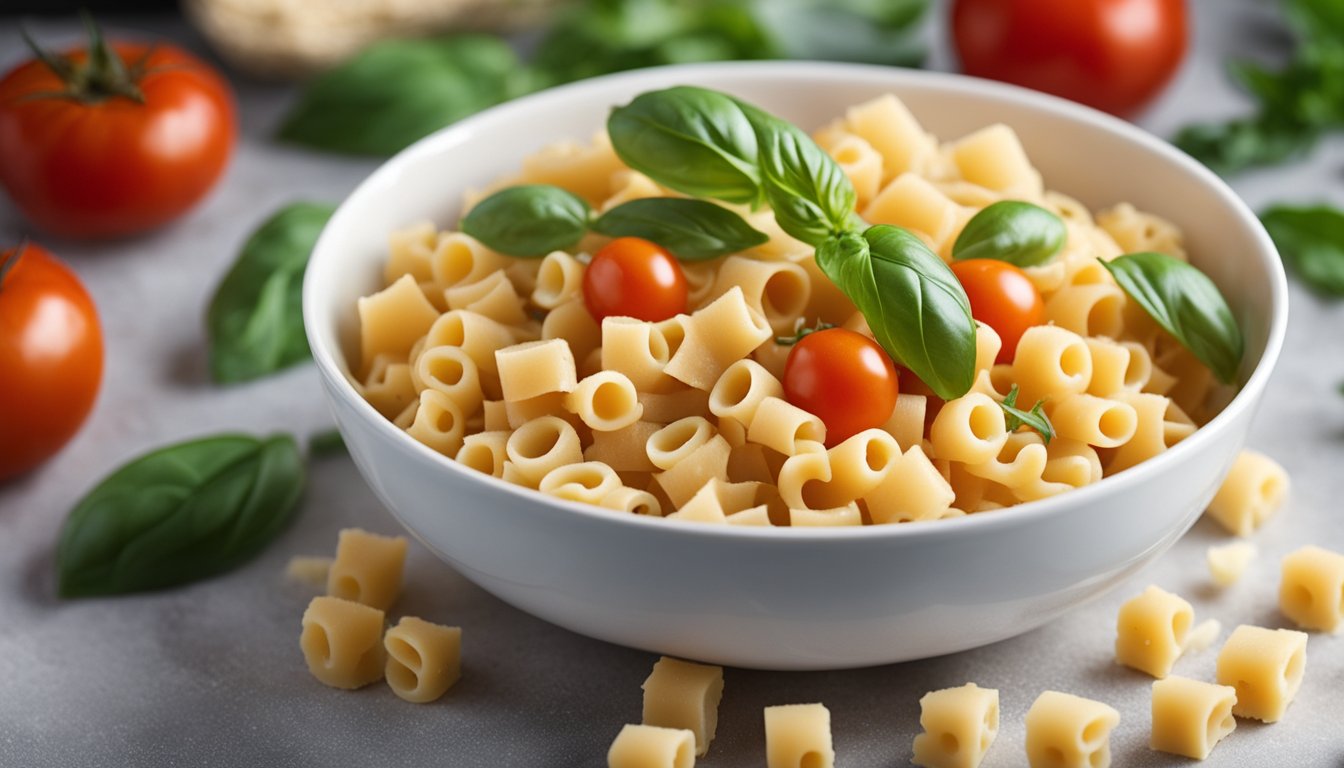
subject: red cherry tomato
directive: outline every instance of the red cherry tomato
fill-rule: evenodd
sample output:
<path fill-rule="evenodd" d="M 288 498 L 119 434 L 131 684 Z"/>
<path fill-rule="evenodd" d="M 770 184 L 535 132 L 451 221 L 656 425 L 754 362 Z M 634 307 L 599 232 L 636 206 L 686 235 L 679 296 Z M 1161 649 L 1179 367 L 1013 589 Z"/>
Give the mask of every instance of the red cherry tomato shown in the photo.
<path fill-rule="evenodd" d="M 1174 75 L 1184 56 L 1187 44 L 1187 14 L 1184 0 L 957 0 L 953 8 L 952 31 L 965 73 L 1005 81 L 1062 96 L 1116 114 L 1130 114 L 1156 96 Z"/>
<path fill-rule="evenodd" d="M 584 273 L 583 288 L 586 306 L 595 320 L 599 321 L 608 316 L 624 316 L 654 322 L 668 319 L 687 310 L 688 288 L 685 276 L 678 262 L 667 250 L 652 242 L 634 237 L 621 237 L 611 241 L 596 253 Z"/>
<path fill-rule="evenodd" d="M 786 360 L 782 384 L 787 401 L 820 418 L 826 426 L 826 444 L 829 448 L 866 429 L 882 426 L 891 417 L 899 391 L 897 374 L 892 360 L 876 342 L 864 335 L 843 328 L 831 328 L 807 334 L 795 344 Z"/>
<path fill-rule="evenodd" d="M 995 362 L 1008 363 L 1013 360 L 1019 340 L 1028 327 L 1045 324 L 1045 311 L 1043 299 L 1034 285 L 1021 269 L 1006 262 L 990 259 L 971 259 L 952 263 L 951 268 L 965 290 L 970 302 L 973 317 L 994 329 L 1003 343 Z"/>
<path fill-rule="evenodd" d="M 0 80 L 0 180 L 19 209 L 38 227 L 56 234 L 80 237 L 110 237 L 142 232 L 177 218 L 206 194 L 221 175 L 234 145 L 236 130 L 234 98 L 226 82 L 203 62 L 171 44 L 104 43 L 95 31 L 88 47 L 50 58 L 57 67 L 35 58 L 21 64 Z"/>
<path fill-rule="evenodd" d="M 100 385 L 103 361 L 103 343 L 95 305 L 75 274 L 43 248 L 29 244 L 18 252 L 11 250 L 0 253 L 0 480 L 25 472 L 56 452 L 76 433 L 93 406 Z"/>

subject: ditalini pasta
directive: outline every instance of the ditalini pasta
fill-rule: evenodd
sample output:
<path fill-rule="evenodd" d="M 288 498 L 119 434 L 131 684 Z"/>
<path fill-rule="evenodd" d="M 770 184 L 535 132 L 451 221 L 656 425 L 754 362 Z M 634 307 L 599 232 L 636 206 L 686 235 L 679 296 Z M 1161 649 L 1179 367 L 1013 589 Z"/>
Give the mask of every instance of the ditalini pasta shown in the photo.
<path fill-rule="evenodd" d="M 1282 612 L 1301 628 L 1337 633 L 1344 621 L 1344 555 L 1316 546 L 1306 546 L 1291 553 L 1283 559 L 1279 603 Z"/>
<path fill-rule="evenodd" d="M 999 691 L 980 688 L 972 682 L 960 687 L 944 689 L 925 694 L 920 700 L 920 724 L 924 731 L 913 739 L 914 764 L 928 768 L 977 768 L 998 734 L 999 726 Z"/>
<path fill-rule="evenodd" d="M 1235 730 L 1236 724 L 1233 712 L 1237 699 L 1236 688 L 1175 676 L 1153 682 L 1151 703 L 1152 723 L 1150 742 L 1152 749 L 1201 760 L 1207 758 L 1216 744 Z"/>
<path fill-rule="evenodd" d="M 1117 618 L 1116 658 L 1118 662 L 1161 679 L 1167 676 L 1184 649 L 1186 636 L 1193 623 L 1194 614 L 1190 603 L 1178 596 L 1155 586 L 1149 586 L 1143 593 L 1123 604 Z"/>
<path fill-rule="evenodd" d="M 1156 251 L 1185 259 L 1180 230 L 1125 203 L 1095 213 L 1068 196 L 1047 190 L 1012 128 L 996 124 L 941 144 L 891 95 L 856 105 L 814 134 L 856 188 L 855 220 L 904 227 L 949 262 L 960 234 L 981 209 L 1006 200 L 1032 203 L 1059 216 L 1067 236 L 1056 256 L 1023 272 L 1043 297 L 1043 320 L 1010 345 L 986 324 L 977 329 L 974 385 L 961 397 L 943 398 L 905 371 L 891 413 L 860 429 L 827 435 L 827 421 L 787 397 L 784 371 L 802 331 L 831 324 L 873 338 L 866 318 L 820 268 L 813 248 L 786 233 L 770 210 L 730 206 L 764 240 L 736 252 L 678 262 L 686 296 L 684 306 L 649 320 L 589 310 L 589 266 L 612 239 L 590 231 L 562 250 L 547 244 L 529 258 L 504 255 L 464 232 L 418 222 L 390 235 L 382 289 L 358 300 L 358 357 L 350 367 L 355 387 L 377 411 L 426 447 L 478 471 L 558 497 L 681 522 L 783 526 L 904 524 L 976 514 L 1067 492 L 1127 469 L 1172 447 L 1227 402 L 1230 391 L 1131 300 L 1102 263 L 1128 252 Z M 562 142 L 522 161 L 522 170 L 489 189 L 528 184 L 561 186 L 601 214 L 631 202 L 679 196 L 623 164 L 604 132 L 588 143 Z M 1249 451 L 1240 458 L 1208 513 L 1239 534 L 1247 534 L 1279 505 L 1288 481 L 1279 466 Z M 729 510 L 701 488 L 746 481 L 770 488 L 746 506 Z M 1023 412 L 1035 407 L 1054 427 L 1048 440 L 1003 410 L 1009 396 Z"/>
<path fill-rule="evenodd" d="M 328 572 L 327 589 L 328 595 L 368 605 L 381 611 L 389 610 L 395 602 L 401 591 L 404 564 L 408 542 L 404 537 L 384 537 L 358 529 L 345 529 L 340 532 L 335 557 Z"/>
<path fill-rule="evenodd" d="M 1279 721 L 1300 688 L 1305 673 L 1307 636 L 1304 632 L 1282 629 L 1269 629 L 1242 624 L 1236 628 L 1225 643 L 1217 658 L 1217 682 L 1232 687 L 1237 694 L 1232 714 L 1269 723 Z"/>
<path fill-rule="evenodd" d="M 1110 733 L 1119 724 L 1120 716 L 1115 709 L 1103 703 L 1056 691 L 1046 691 L 1037 698 L 1026 715 L 1026 751 L 1030 768 L 1108 768 L 1111 764 Z"/>
<path fill-rule="evenodd" d="M 695 761 L 695 738 L 690 730 L 646 725 L 628 724 L 623 727 L 609 749 L 607 760 L 608 768 L 693 768 Z"/>
<path fill-rule="evenodd" d="M 363 604 L 328 596 L 314 597 L 303 614 L 300 646 L 311 674 L 324 684 L 335 688 L 356 689 L 380 679 L 384 676 L 384 650 L 382 641 L 384 611 Z"/>
<path fill-rule="evenodd" d="M 767 768 L 834 768 L 835 756 L 832 739 L 830 713 L 823 704 L 805 704 L 769 706 L 764 709 L 766 756 Z"/>
<path fill-rule="evenodd" d="M 1239 580 L 1257 553 L 1256 547 L 1252 542 L 1238 541 L 1227 544 L 1210 546 L 1207 550 L 1206 559 L 1211 577 L 1215 584 L 1222 587 L 1230 586 Z"/>
<path fill-rule="evenodd" d="M 442 696 L 460 677 L 462 632 L 460 628 L 434 624 L 415 617 L 407 616 L 387 631 L 382 640 L 387 657 L 385 673 L 388 684 L 397 696 L 409 702 L 422 703 L 432 702 Z"/>
<path fill-rule="evenodd" d="M 706 754 L 714 737 L 717 724 L 719 703 L 723 692 L 723 671 L 721 667 L 696 664 L 662 656 L 643 685 L 643 724 L 648 725 L 687 730 L 694 734 L 695 754 L 701 756 Z"/>

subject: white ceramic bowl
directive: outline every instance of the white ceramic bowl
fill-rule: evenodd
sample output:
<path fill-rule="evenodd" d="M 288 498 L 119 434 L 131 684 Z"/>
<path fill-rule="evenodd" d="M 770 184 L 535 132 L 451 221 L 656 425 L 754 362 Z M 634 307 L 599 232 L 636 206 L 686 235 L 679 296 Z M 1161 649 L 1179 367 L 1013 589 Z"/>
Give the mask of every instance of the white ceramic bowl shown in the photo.
<path fill-rule="evenodd" d="M 916 659 L 972 648 L 1025 632 L 1099 595 L 1165 551 L 1198 517 L 1242 444 L 1281 347 L 1287 315 L 1285 277 L 1271 242 L 1251 211 L 1214 174 L 1163 142 L 1122 121 L 1053 97 L 961 76 L 852 65 L 805 63 L 737 63 L 660 68 L 595 79 L 530 96 L 466 119 L 413 145 L 380 168 L 349 197 L 331 219 L 312 255 L 304 287 L 305 324 L 328 398 L 355 462 L 381 500 L 415 537 L 477 584 L 524 611 L 585 635 L 666 654 L 746 667 L 784 669 L 847 668 Z M 765 529 L 672 523 L 555 500 L 474 472 L 418 444 L 360 399 L 346 367 L 356 340 L 355 299 L 379 288 L 388 232 L 420 219 L 453 226 L 463 191 L 516 169 L 524 156 L 559 138 L 585 139 L 603 127 L 608 110 L 641 92 L 676 84 L 696 84 L 728 91 L 811 129 L 863 100 L 894 91 L 930 131 L 946 140 L 998 121 L 1013 126 L 1049 185 L 1095 208 L 1126 200 L 1171 219 L 1186 232 L 1191 257 L 1224 291 L 1247 335 L 1243 390 L 1215 420 L 1160 457 L 1090 487 L 1007 510 L 930 523 L 843 529 Z"/>

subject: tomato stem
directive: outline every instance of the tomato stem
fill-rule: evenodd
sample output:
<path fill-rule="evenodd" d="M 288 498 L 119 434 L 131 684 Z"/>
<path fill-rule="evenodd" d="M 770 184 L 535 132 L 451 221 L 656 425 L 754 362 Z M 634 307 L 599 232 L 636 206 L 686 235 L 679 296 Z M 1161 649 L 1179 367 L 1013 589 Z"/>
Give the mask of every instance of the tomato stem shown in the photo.
<path fill-rule="evenodd" d="M 16 247 L 7 253 L 0 255 L 0 290 L 3 290 L 5 280 L 11 271 L 18 263 L 29 243 L 26 239 L 21 241 Z"/>
<path fill-rule="evenodd" d="M 63 91 L 49 93 L 49 98 L 67 98 L 86 104 L 93 104 L 119 97 L 143 104 L 145 99 L 138 83 L 147 70 L 145 65 L 148 54 L 128 70 L 124 61 L 108 44 L 94 18 L 86 11 L 81 11 L 87 34 L 87 57 L 84 62 L 76 62 L 70 55 L 57 55 L 39 46 L 26 28 L 21 26 L 21 36 L 36 58 L 51 70 L 66 86 Z"/>

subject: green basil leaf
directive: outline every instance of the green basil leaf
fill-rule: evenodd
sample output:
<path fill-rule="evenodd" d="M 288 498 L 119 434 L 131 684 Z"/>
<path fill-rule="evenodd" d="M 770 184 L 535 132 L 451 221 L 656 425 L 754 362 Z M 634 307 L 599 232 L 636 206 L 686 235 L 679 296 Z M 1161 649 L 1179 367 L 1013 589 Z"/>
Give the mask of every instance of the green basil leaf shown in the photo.
<path fill-rule="evenodd" d="M 993 259 L 1008 262 L 1021 268 L 1047 263 L 1062 248 L 1067 239 L 1067 229 L 1061 218 L 1045 209 L 1027 202 L 1012 200 L 1004 200 L 989 205 L 976 214 L 968 221 L 953 246 L 953 260 L 980 259 Z"/>
<path fill-rule="evenodd" d="M 761 200 L 760 177 L 757 161 L 756 133 L 736 101 L 724 94 L 703 88 L 680 86 L 641 94 L 628 105 L 614 109 L 608 119 L 607 128 L 614 150 L 626 164 L 663 185 L 691 196 L 713 198 L 728 202 L 755 205 Z"/>
<path fill-rule="evenodd" d="M 489 36 L 459 36 L 428 39 L 397 39 L 375 43 L 347 62 L 312 81 L 280 127 L 279 138 L 323 150 L 355 154 L 390 155 L 421 138 L 464 117 L 518 95 L 534 86 L 510 46 L 499 38 Z"/>
<path fill-rule="evenodd" d="M 311 457 L 321 458 L 338 455 L 348 455 L 348 448 L 341 433 L 336 429 L 332 429 L 325 431 L 309 435 L 307 445 L 308 452 Z"/>
<path fill-rule="evenodd" d="M 585 201 L 572 193 L 555 186 L 538 184 L 508 187 L 487 197 L 472 208 L 460 224 L 460 230 L 496 251 L 518 257 L 541 257 L 553 251 L 569 248 L 578 242 L 587 231 L 590 209 Z"/>
<path fill-rule="evenodd" d="M 1293 274 L 1313 289 L 1323 294 L 1344 297 L 1344 212 L 1329 206 L 1321 205 L 1303 207 L 1275 206 L 1262 213 L 1260 218 L 1276 245 L 1284 262 Z"/>
<path fill-rule="evenodd" d="M 888 225 L 875 225 L 861 235 L 849 232 L 824 240 L 815 255 L 820 269 L 859 307 L 880 345 L 898 362 L 910 370 L 946 401 L 965 395 L 973 383 L 976 352 L 976 329 L 966 294 L 948 266 L 915 235 L 906 230 Z"/>
<path fill-rule="evenodd" d="M 1234 383 L 1244 351 L 1244 339 L 1230 308 L 1214 283 L 1198 269 L 1187 263 L 1166 254 L 1143 252 L 1124 255 L 1102 263 L 1111 273 L 1122 288 L 1162 327 L 1201 361 L 1224 383 Z"/>
<path fill-rule="evenodd" d="M 310 355 L 302 319 L 301 294 L 303 276 L 313 245 L 336 207 L 328 204 L 294 203 L 278 211 L 255 231 L 245 243 L 235 263 L 219 285 L 211 301 L 206 317 L 211 375 L 217 383 L 245 382 L 308 360 Z"/>
<path fill-rule="evenodd" d="M 667 249 L 680 259 L 690 261 L 705 260 L 739 252 L 766 242 L 769 237 L 749 226 L 738 214 L 708 201 L 680 198 L 647 198 L 633 200 L 617 206 L 600 216 L 592 226 L 593 231 L 613 237 L 633 236 L 652 241 Z"/>
<path fill-rule="evenodd" d="M 1317 130 L 1300 126 L 1255 118 L 1250 118 L 1218 124 L 1196 124 L 1184 127 L 1173 139 L 1175 145 L 1219 174 L 1228 175 L 1252 167 L 1273 165 L 1303 155 L 1315 145 L 1319 135 Z"/>
<path fill-rule="evenodd" d="M 915 27 L 929 6 L 928 0 L 753 0 L 750 6 L 759 24 L 772 42 L 780 58 L 858 62 L 899 66 L 919 66 L 926 54 Z"/>
<path fill-rule="evenodd" d="M 1024 425 L 1038 432 L 1047 446 L 1055 436 L 1053 425 L 1043 410 L 1044 401 L 1039 401 L 1028 411 L 1023 411 L 1015 407 L 1019 393 L 1019 388 L 1015 383 L 1000 405 L 1005 414 L 1006 427 L 1009 432 L 1015 431 Z"/>
<path fill-rule="evenodd" d="M 781 228 L 790 235 L 816 247 L 833 235 L 852 229 L 856 196 L 854 187 L 839 165 L 804 132 L 792 124 L 750 105 L 741 104 L 743 110 L 755 130 L 760 154 L 760 170 L 766 197 Z"/>
<path fill-rule="evenodd" d="M 305 483 L 305 469 L 294 439 L 284 434 L 261 439 L 243 435 L 221 435 L 171 445 L 135 459 L 108 476 L 74 507 L 62 528 L 56 559 L 61 597 L 75 597 L 121 594 L 175 586 L 225 572 L 259 553 L 290 522 Z"/>

